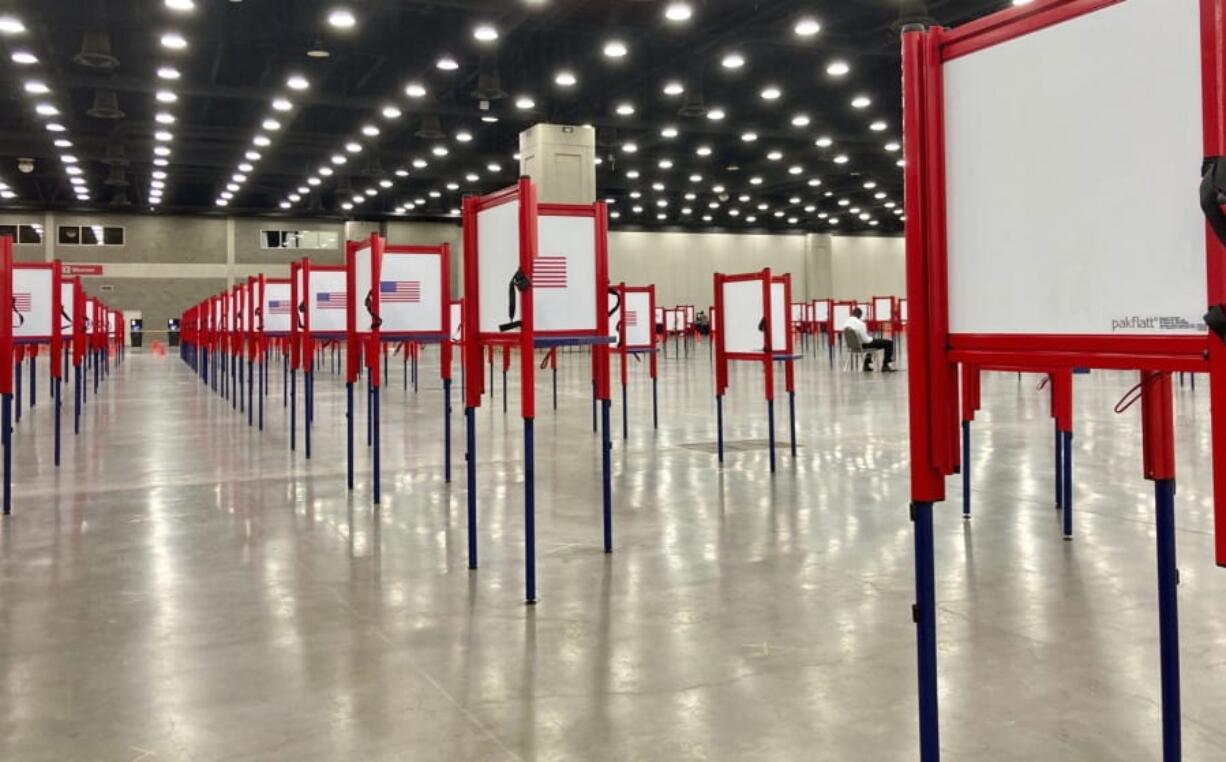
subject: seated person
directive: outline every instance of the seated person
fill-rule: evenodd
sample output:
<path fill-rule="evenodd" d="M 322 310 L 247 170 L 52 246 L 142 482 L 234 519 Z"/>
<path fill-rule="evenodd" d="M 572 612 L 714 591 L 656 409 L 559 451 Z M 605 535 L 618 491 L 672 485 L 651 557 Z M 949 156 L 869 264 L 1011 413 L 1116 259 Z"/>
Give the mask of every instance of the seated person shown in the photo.
<path fill-rule="evenodd" d="M 882 372 L 889 373 L 896 372 L 892 366 L 894 355 L 894 345 L 892 340 L 874 339 L 870 336 L 866 325 L 862 320 L 863 311 L 857 307 L 852 309 L 851 314 L 842 328 L 852 328 L 860 340 L 862 347 L 865 351 L 863 368 L 865 372 L 872 372 L 872 354 L 867 350 L 884 349 Z"/>
<path fill-rule="evenodd" d="M 699 311 L 696 316 L 695 321 L 695 327 L 698 333 L 704 336 L 709 335 L 710 331 L 710 322 L 708 317 L 705 312 Z"/>

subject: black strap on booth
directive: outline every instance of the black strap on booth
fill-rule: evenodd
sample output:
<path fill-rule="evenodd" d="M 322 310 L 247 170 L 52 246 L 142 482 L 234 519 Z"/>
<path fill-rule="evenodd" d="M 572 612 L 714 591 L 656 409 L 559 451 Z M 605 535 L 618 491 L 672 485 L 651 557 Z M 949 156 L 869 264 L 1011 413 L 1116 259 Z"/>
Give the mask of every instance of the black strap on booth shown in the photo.
<path fill-rule="evenodd" d="M 765 334 L 766 322 L 764 316 L 760 321 L 758 327 L 759 332 L 763 332 L 764 346 L 764 352 L 768 353 L 771 351 L 771 347 L 767 345 L 766 340 Z"/>
<path fill-rule="evenodd" d="M 254 307 L 254 316 L 255 320 L 253 321 L 255 329 L 262 332 L 264 328 L 262 317 L 262 307 Z"/>
<path fill-rule="evenodd" d="M 61 332 L 65 329 L 71 330 L 72 326 L 72 320 L 70 315 L 66 311 L 62 305 L 61 308 L 61 316 L 66 322 L 66 324 L 61 325 Z"/>
<path fill-rule="evenodd" d="M 371 329 L 374 330 L 379 328 L 382 323 L 381 316 L 372 310 L 373 304 L 373 290 L 370 290 L 365 297 L 364 302 L 364 306 L 371 318 Z"/>
<path fill-rule="evenodd" d="M 305 301 L 297 305 L 295 317 L 298 329 L 302 329 L 305 327 L 304 322 L 302 319 L 302 315 L 306 313 L 306 306 Z"/>
<path fill-rule="evenodd" d="M 17 308 L 16 298 L 14 296 L 12 299 L 12 309 L 18 320 L 17 326 L 23 326 L 25 321 L 24 317 Z"/>
<path fill-rule="evenodd" d="M 609 294 L 616 297 L 616 304 L 608 311 L 608 316 L 611 317 L 621 309 L 622 305 L 622 297 L 619 289 L 609 287 L 608 292 Z M 624 313 L 614 326 L 618 340 L 618 348 L 623 348 L 624 342 L 622 339 L 622 328 L 624 320 Z"/>
<path fill-rule="evenodd" d="M 1226 156 L 1207 157 L 1203 163 L 1200 193 L 1201 205 L 1209 224 L 1223 245 L 1226 245 L 1226 210 L 1222 207 L 1226 207 Z"/>
<path fill-rule="evenodd" d="M 509 283 L 508 292 L 509 305 L 508 310 L 509 322 L 500 325 L 499 330 L 504 333 L 521 327 L 523 321 L 515 320 L 517 311 L 518 293 L 526 291 L 531 287 L 531 280 L 518 268 Z"/>

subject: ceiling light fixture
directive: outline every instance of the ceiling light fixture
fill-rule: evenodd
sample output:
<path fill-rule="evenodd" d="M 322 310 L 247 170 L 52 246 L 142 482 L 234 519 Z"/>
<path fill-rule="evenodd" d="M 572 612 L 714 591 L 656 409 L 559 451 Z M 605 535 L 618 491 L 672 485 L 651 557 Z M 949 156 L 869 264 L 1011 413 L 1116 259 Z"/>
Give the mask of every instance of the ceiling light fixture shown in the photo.
<path fill-rule="evenodd" d="M 330 11 L 327 17 L 327 21 L 329 25 L 337 29 L 345 30 L 352 29 L 356 24 L 356 18 L 352 12 L 346 8 L 337 8 Z"/>
<path fill-rule="evenodd" d="M 188 45 L 187 40 L 181 35 L 176 32 L 168 32 L 163 34 L 160 40 L 162 46 L 171 50 L 180 50 L 185 49 Z"/>
<path fill-rule="evenodd" d="M 745 64 L 746 60 L 743 54 L 736 52 L 731 52 L 724 55 L 720 63 L 725 69 L 734 70 L 742 68 Z"/>
<path fill-rule="evenodd" d="M 625 43 L 620 40 L 615 39 L 606 42 L 603 49 L 603 53 L 607 58 L 618 59 L 625 57 L 628 53 L 628 49 Z"/>
<path fill-rule="evenodd" d="M 666 6 L 664 14 L 666 19 L 671 22 L 678 23 L 684 22 L 690 19 L 694 13 L 688 2 L 677 1 L 671 2 Z"/>
<path fill-rule="evenodd" d="M 286 83 L 289 88 L 298 91 L 302 91 L 308 89 L 310 85 L 309 81 L 302 74 L 294 74 L 289 77 Z"/>
<path fill-rule="evenodd" d="M 446 71 L 453 71 L 459 69 L 459 63 L 452 57 L 448 55 L 443 55 L 436 63 L 436 67 L 441 70 Z"/>
<path fill-rule="evenodd" d="M 577 84 L 577 78 L 575 74 L 568 70 L 563 70 L 556 73 L 554 80 L 557 85 L 561 87 L 572 87 Z"/>
<path fill-rule="evenodd" d="M 836 77 L 843 77 L 850 73 L 851 68 L 849 64 L 842 60 L 836 60 L 829 62 L 826 68 L 826 72 L 829 76 Z"/>
<path fill-rule="evenodd" d="M 11 56 L 11 60 L 15 63 L 21 65 L 30 65 L 38 63 L 38 58 L 32 53 L 25 51 L 14 51 Z"/>
<path fill-rule="evenodd" d="M 794 27 L 794 33 L 800 37 L 811 37 L 817 35 L 821 30 L 821 25 L 815 18 L 809 17 L 805 17 L 798 20 Z"/>

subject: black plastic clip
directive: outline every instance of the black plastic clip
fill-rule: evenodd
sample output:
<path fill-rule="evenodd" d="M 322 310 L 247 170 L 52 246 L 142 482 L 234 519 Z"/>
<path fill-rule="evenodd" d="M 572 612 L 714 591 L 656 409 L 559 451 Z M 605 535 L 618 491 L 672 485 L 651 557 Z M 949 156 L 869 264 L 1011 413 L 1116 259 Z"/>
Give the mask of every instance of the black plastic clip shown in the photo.
<path fill-rule="evenodd" d="M 18 310 L 17 305 L 16 299 L 14 296 L 12 299 L 12 309 L 18 320 L 17 326 L 21 326 L 24 325 L 25 319 L 23 314 Z"/>
<path fill-rule="evenodd" d="M 1226 305 L 1219 304 L 1211 306 L 1203 317 L 1208 328 L 1224 343 L 1226 343 Z"/>
<path fill-rule="evenodd" d="M 372 310 L 373 302 L 373 290 L 367 292 L 364 302 L 364 306 L 371 318 L 371 329 L 375 330 L 381 327 L 382 321 L 380 316 Z"/>
<path fill-rule="evenodd" d="M 913 604 L 911 608 L 912 610 L 912 622 L 918 624 L 920 620 L 920 610 L 918 604 Z"/>
<path fill-rule="evenodd" d="M 1202 166 L 1202 182 L 1200 188 L 1200 196 L 1201 206 L 1206 216 L 1208 223 L 1215 233 L 1222 245 L 1226 246 L 1226 189 L 1226 156 L 1206 157 Z"/>
<path fill-rule="evenodd" d="M 500 325 L 498 329 L 502 332 L 511 331 L 521 327 L 523 321 L 515 320 L 517 311 L 518 297 L 517 292 L 524 292 L 531 288 L 531 280 L 518 268 L 508 284 L 508 310 L 509 322 Z"/>

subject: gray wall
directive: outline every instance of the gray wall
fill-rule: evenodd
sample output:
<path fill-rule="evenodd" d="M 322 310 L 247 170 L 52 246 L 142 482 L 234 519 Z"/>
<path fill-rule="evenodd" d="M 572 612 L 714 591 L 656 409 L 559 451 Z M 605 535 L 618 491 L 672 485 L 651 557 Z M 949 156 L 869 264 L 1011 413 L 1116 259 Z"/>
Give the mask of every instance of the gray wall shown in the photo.
<path fill-rule="evenodd" d="M 340 241 L 361 239 L 377 231 L 394 244 L 450 244 L 452 249 L 452 295 L 462 292 L 462 239 L 458 223 L 433 222 L 341 223 L 331 221 L 135 215 L 79 215 L 47 214 L 0 214 L 0 224 L 42 223 L 48 236 L 44 244 L 14 246 L 17 261 L 51 261 L 103 264 L 104 277 L 83 277 L 86 290 L 119 310 L 141 312 L 147 333 L 162 339 L 167 319 L 178 316 L 184 308 L 242 278 L 263 272 L 271 277 L 287 277 L 290 261 L 306 256 L 319 263 L 336 264 L 343 262 L 343 244 L 332 250 L 272 250 L 260 248 L 262 229 L 310 229 L 336 232 Z M 749 272 L 767 267 L 792 274 L 794 298 L 857 298 L 904 293 L 904 250 L 901 238 L 839 237 L 817 234 L 782 235 L 615 231 L 610 233 L 610 275 L 614 282 L 657 285 L 657 297 L 661 304 L 693 304 L 705 309 L 712 299 L 712 275 L 716 272 Z M 126 229 L 124 247 L 55 245 L 58 224 L 123 225 Z"/>

